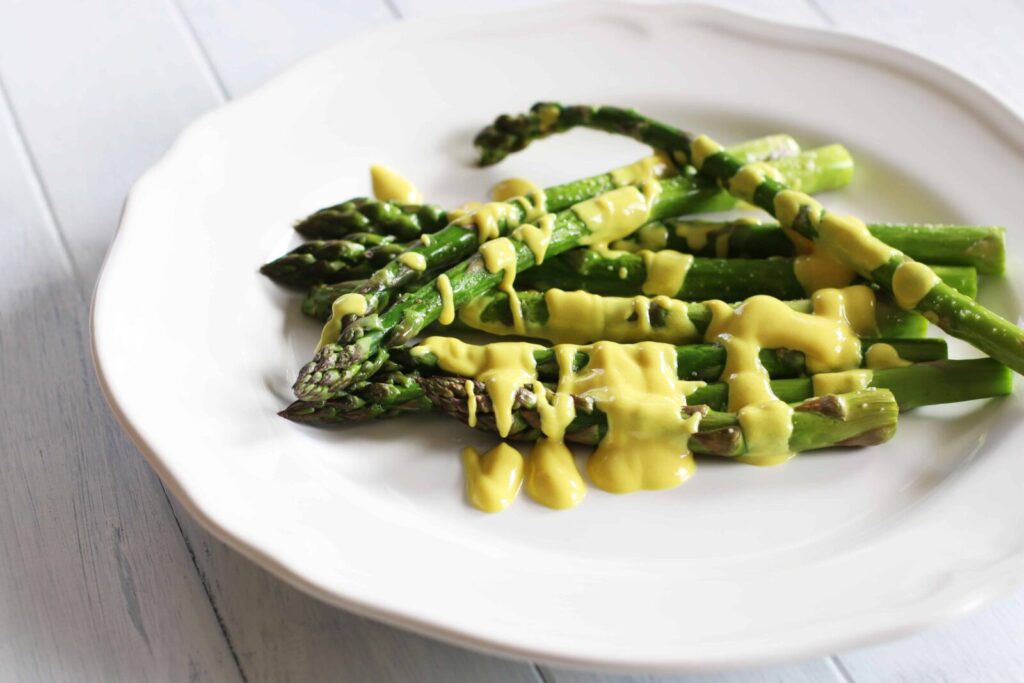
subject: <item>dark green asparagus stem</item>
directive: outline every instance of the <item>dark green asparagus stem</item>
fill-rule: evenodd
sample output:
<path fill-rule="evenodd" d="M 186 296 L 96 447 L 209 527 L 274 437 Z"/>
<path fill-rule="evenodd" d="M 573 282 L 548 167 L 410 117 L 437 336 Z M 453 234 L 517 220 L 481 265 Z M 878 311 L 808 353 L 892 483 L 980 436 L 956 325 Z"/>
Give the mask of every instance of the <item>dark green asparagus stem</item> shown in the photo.
<path fill-rule="evenodd" d="M 371 232 L 394 236 L 403 241 L 408 241 L 444 228 L 451 222 L 448 212 L 435 205 L 413 205 L 362 197 L 358 197 L 336 205 L 319 210 L 296 224 L 296 230 L 307 237 L 321 239 L 349 238 L 352 231 Z M 734 154 L 749 161 L 764 160 L 771 161 L 793 156 L 800 151 L 797 143 L 790 135 L 776 134 L 745 142 L 730 148 Z M 604 176 L 596 176 L 576 183 L 560 186 L 561 190 L 554 203 L 563 202 L 563 208 L 590 196 L 612 189 Z"/>
<path fill-rule="evenodd" d="M 688 219 L 671 219 L 642 227 L 634 237 L 615 243 L 612 247 L 631 250 L 667 248 L 704 257 L 765 258 L 775 256 L 795 256 L 794 245 L 776 223 L 755 223 L 745 219 L 729 221 L 704 221 Z M 879 240 L 902 251 L 908 256 L 924 263 L 953 266 L 967 266 L 975 268 L 979 274 L 1002 274 L 1005 269 L 1005 228 L 985 226 L 875 223 L 867 225 L 869 232 Z"/>
<path fill-rule="evenodd" d="M 862 446 L 880 444 L 895 434 L 898 411 L 896 402 L 890 391 L 879 389 L 813 398 L 794 405 L 793 429 L 789 445 L 796 452 L 839 446 Z M 736 414 L 719 412 L 691 401 L 688 412 L 703 412 L 698 432 L 691 437 L 689 447 L 694 454 L 739 457 L 747 452 L 743 431 Z M 590 400 L 576 400 L 576 417 L 566 430 L 565 440 L 594 445 L 600 441 L 607 430 L 605 416 Z M 465 385 L 443 377 L 421 379 L 427 394 L 443 412 L 464 422 L 468 421 L 465 396 Z M 536 411 L 537 399 L 532 389 L 523 387 L 517 395 L 513 411 L 513 423 L 508 438 L 534 441 L 541 436 L 539 415 Z M 476 412 L 476 425 L 479 430 L 497 431 L 490 401 L 478 397 Z"/>
<path fill-rule="evenodd" d="M 791 230 L 891 294 L 895 271 L 910 259 L 899 250 L 892 250 L 888 261 L 877 267 L 868 268 L 845 246 L 821 239 L 820 229 L 828 213 L 812 198 L 790 194 L 783 198 L 790 206 L 784 213 L 777 210 L 776 199 L 790 188 L 782 182 L 763 175 L 748 191 L 744 183 L 733 183 L 746 164 L 705 136 L 701 140 L 702 155 L 694 155 L 693 147 L 698 138 L 672 126 L 644 117 L 636 111 L 611 107 L 576 106 L 564 107 L 556 103 L 540 103 L 523 117 L 504 117 L 477 137 L 483 164 L 494 163 L 512 151 L 525 147 L 531 140 L 578 126 L 588 127 L 628 136 L 671 154 L 682 163 L 693 163 L 700 176 L 717 183 L 736 197 L 753 203 L 778 219 L 787 230 Z M 1024 373 L 1024 330 L 939 281 L 913 307 L 948 333 L 966 341 L 1020 373 Z M 886 246 L 867 233 L 856 238 L 859 245 L 881 249 Z"/>
<path fill-rule="evenodd" d="M 517 292 L 523 316 L 524 328 L 522 333 L 516 332 L 507 295 L 501 292 L 490 292 L 475 299 L 472 307 L 462 309 L 459 313 L 459 321 L 469 328 L 502 336 L 513 336 L 518 335 L 556 342 L 565 341 L 557 338 L 557 331 L 548 325 L 549 313 L 544 293 L 530 290 Z M 928 323 L 920 314 L 903 311 L 885 299 L 877 299 L 875 313 L 879 336 L 891 338 L 921 338 L 927 333 Z M 688 303 L 687 315 L 698 333 L 702 335 L 711 321 L 711 311 L 703 303 Z M 656 330 L 666 323 L 666 311 L 654 300 L 648 308 L 652 330 Z M 809 299 L 786 301 L 789 307 L 801 313 L 813 313 L 813 304 Z M 606 331 L 601 338 L 607 340 Z"/>
<path fill-rule="evenodd" d="M 901 358 L 918 362 L 914 367 L 874 371 L 874 386 L 891 388 L 906 408 L 922 405 L 1001 395 L 1009 392 L 1006 368 L 990 361 L 952 361 L 947 364 L 923 362 L 945 360 L 947 347 L 942 339 L 868 339 L 863 341 L 865 350 L 875 343 L 888 343 L 896 349 Z M 399 364 L 390 361 L 371 381 L 340 396 L 326 401 L 312 402 L 296 401 L 279 414 L 294 421 L 317 426 L 330 426 L 380 417 L 388 417 L 432 407 L 430 402 L 423 403 L 422 378 L 438 376 L 437 359 L 430 354 L 401 353 Z M 803 400 L 813 395 L 812 381 L 794 377 L 805 372 L 803 353 L 784 349 L 767 349 L 760 352 L 760 361 L 773 379 L 772 390 L 787 401 Z M 677 347 L 677 372 L 681 379 L 717 382 L 725 362 L 725 350 L 717 344 L 696 344 Z M 560 371 L 551 349 L 538 349 L 535 353 L 538 376 L 543 382 L 555 382 Z M 723 384 L 710 384 L 695 395 L 702 401 L 720 409 L 727 405 L 728 387 Z M 584 366 L 589 356 L 581 351 L 574 359 L 574 368 L 578 370 Z M 464 385 L 466 379 L 442 374 L 445 380 Z M 951 381 L 971 377 L 963 387 Z M 486 392 L 482 385 L 476 395 L 484 396 Z M 927 371 L 913 369 L 924 365 L 928 367 Z"/>
<path fill-rule="evenodd" d="M 403 241 L 415 239 L 424 233 L 432 233 L 448 224 L 447 213 L 440 207 L 432 205 L 404 205 L 397 202 L 358 197 L 336 205 L 319 210 L 297 223 L 294 228 L 304 236 L 317 239 L 333 239 L 344 238 L 353 232 L 372 232 L 392 236 Z"/>
<path fill-rule="evenodd" d="M 290 252 L 264 265 L 259 271 L 279 284 L 294 287 L 308 287 L 325 283 L 334 283 L 365 278 L 389 263 L 409 247 L 403 244 L 395 242 L 393 237 L 379 236 L 383 240 L 370 248 L 349 240 L 317 240 L 304 243 Z"/>
<path fill-rule="evenodd" d="M 781 299 L 798 299 L 808 294 L 795 276 L 793 258 L 752 259 L 695 257 L 679 290 L 672 297 L 689 301 L 701 301 L 711 299 L 740 300 L 763 293 Z M 535 289 L 582 289 L 593 293 L 623 296 L 642 294 L 647 272 L 644 259 L 639 254 L 623 253 L 614 256 L 587 249 L 574 249 L 523 274 L 516 283 Z M 932 266 L 934 272 L 945 282 L 972 299 L 977 294 L 977 273 L 973 268 L 962 266 Z"/>
<path fill-rule="evenodd" d="M 356 291 L 366 300 L 367 314 L 347 320 L 336 344 L 326 344 L 301 371 L 293 387 L 297 398 L 308 401 L 323 400 L 338 394 L 354 381 L 368 377 L 363 361 L 385 347 L 402 346 L 439 316 L 442 302 L 434 280 L 384 309 L 396 290 L 418 280 L 421 273 L 394 261 L 375 273 Z M 658 220 L 693 211 L 695 206 L 706 208 L 717 196 L 684 177 L 673 177 L 661 182 L 660 191 L 650 204 L 648 219 Z M 412 250 L 424 256 L 428 271 L 439 263 L 457 261 L 471 254 L 478 246 L 477 232 L 458 225 L 450 225 L 434 235 L 429 245 L 423 245 Z M 456 306 L 462 305 L 474 297 L 496 288 L 502 277 L 501 271 L 489 274 L 480 255 L 476 254 L 447 270 Z M 798 158 L 801 171 L 806 164 L 804 159 L 817 159 L 805 183 L 841 185 L 848 181 L 851 170 L 848 152 L 840 146 L 834 145 L 804 153 Z M 579 244 L 580 239 L 591 234 L 585 223 L 570 209 L 554 214 L 553 228 L 546 254 L 554 256 Z M 535 265 L 535 256 L 526 243 L 516 240 L 515 245 L 518 273 Z M 527 215 L 523 199 L 509 201 L 512 224 L 523 220 Z M 562 189 L 545 190 L 549 212 L 565 193 Z"/>
<path fill-rule="evenodd" d="M 1006 367 L 990 359 L 976 359 L 961 361 L 945 361 L 874 371 L 871 384 L 859 396 L 866 397 L 876 393 L 892 394 L 899 408 L 905 410 L 926 405 L 1003 396 L 1012 392 L 1012 376 Z M 419 383 L 436 408 L 462 421 L 468 421 L 465 378 L 439 375 L 420 378 Z M 567 430 L 567 440 L 594 444 L 601 440 L 606 430 L 604 415 L 594 407 L 592 401 L 576 399 L 577 416 Z M 532 440 L 540 437 L 540 417 L 535 411 L 536 399 L 531 387 L 523 387 L 518 391 L 513 411 L 513 426 L 508 438 Z M 771 382 L 772 391 L 782 400 L 791 403 L 813 399 L 812 379 L 807 378 L 775 380 Z M 728 403 L 728 386 L 724 384 L 709 384 L 690 395 L 687 400 L 691 406 L 703 405 L 713 410 L 725 410 Z M 474 386 L 476 402 L 477 429 L 496 431 L 492 406 L 486 396 L 486 387 L 477 381 Z"/>

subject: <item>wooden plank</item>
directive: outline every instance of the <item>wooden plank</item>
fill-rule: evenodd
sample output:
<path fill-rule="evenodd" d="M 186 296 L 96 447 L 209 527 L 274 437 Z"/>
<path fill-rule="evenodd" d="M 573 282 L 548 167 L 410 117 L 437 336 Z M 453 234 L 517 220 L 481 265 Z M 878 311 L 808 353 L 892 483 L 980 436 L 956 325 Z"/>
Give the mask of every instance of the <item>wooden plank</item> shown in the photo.
<path fill-rule="evenodd" d="M 890 681 L 970 681 L 974 683 L 999 683 L 1024 680 L 1024 590 L 1009 599 L 1002 600 L 976 614 L 907 639 L 842 654 L 838 657 L 839 663 L 852 679 L 860 683 L 884 683 Z"/>
<path fill-rule="evenodd" d="M 86 3 L 69 0 L 43 0 L 17 3 L 17 11 L 7 11 L 0 26 L 0 71 L 51 200 L 81 277 L 82 291 L 89 292 L 116 225 L 121 206 L 130 184 L 160 157 L 183 126 L 218 102 L 160 0 L 96 0 Z"/>
<path fill-rule="evenodd" d="M 446 683 L 493 681 L 516 683 L 542 683 L 533 666 L 467 651 L 369 620 L 327 605 L 287 585 L 223 545 L 198 528 L 186 515 L 183 522 L 217 607 L 249 681 L 378 681 L 399 682 L 442 681 Z"/>
<path fill-rule="evenodd" d="M 76 281 L 16 133 L 5 99 L 0 95 L 0 230 L 6 253 L 0 283 L 0 454 L 0 680 L 138 680 L 150 677 L 171 680 L 236 680 L 239 674 L 156 477 L 114 423 L 99 392 L 88 357 L 88 297 Z"/>
<path fill-rule="evenodd" d="M 218 2 L 214 0 L 178 0 L 187 26 L 215 68 L 217 76 L 231 96 L 238 96 L 267 80 L 297 60 L 340 41 L 393 21 L 396 16 L 384 2 L 323 2 L 319 0 L 303 0 L 263 2 Z"/>

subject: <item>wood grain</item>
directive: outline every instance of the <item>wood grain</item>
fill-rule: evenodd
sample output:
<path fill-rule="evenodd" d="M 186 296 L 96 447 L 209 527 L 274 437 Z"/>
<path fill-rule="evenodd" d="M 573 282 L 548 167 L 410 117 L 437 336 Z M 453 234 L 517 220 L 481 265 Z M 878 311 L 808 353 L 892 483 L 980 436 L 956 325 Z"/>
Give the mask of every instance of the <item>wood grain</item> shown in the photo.
<path fill-rule="evenodd" d="M 0 681 L 106 681 L 154 678 L 234 681 L 237 670 L 157 479 L 114 422 L 96 385 L 88 352 L 88 295 L 75 276 L 11 118 L 6 99 L 0 96 L 0 228 L 4 240 L 3 281 L 0 291 L 0 550 Z"/>

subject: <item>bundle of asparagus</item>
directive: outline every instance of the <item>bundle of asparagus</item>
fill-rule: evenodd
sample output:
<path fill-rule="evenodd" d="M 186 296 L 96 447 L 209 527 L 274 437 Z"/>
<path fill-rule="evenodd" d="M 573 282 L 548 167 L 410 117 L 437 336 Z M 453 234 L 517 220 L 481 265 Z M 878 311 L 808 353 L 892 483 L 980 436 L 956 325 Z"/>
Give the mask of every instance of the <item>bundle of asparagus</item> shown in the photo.
<path fill-rule="evenodd" d="M 630 136 L 653 147 L 655 154 L 627 167 L 501 201 L 453 209 L 408 202 L 419 193 L 356 198 L 316 212 L 295 226 L 308 241 L 260 269 L 281 285 L 310 288 L 302 312 L 326 323 L 318 351 L 294 383 L 297 400 L 280 413 L 293 421 L 322 427 L 433 410 L 509 439 L 535 442 L 528 459 L 505 444 L 487 454 L 463 453 L 468 498 L 480 509 L 500 510 L 513 499 L 522 482 L 532 497 L 553 508 L 577 505 L 586 489 L 565 441 L 598 446 L 586 465 L 593 484 L 615 492 L 675 486 L 693 472 L 691 454 L 717 455 L 757 464 L 774 464 L 804 450 L 882 443 L 895 433 L 898 412 L 932 404 L 1001 396 L 1013 390 L 1010 371 L 1024 369 L 1024 333 L 974 301 L 978 275 L 999 275 L 1005 267 L 1002 227 L 869 224 L 827 213 L 809 194 L 842 188 L 852 179 L 853 161 L 841 144 L 805 151 L 788 135 L 772 135 L 727 149 L 627 110 L 540 103 L 525 115 L 500 117 L 476 137 L 482 164 L 494 163 L 540 138 L 581 126 Z M 948 360 L 943 339 L 925 338 L 928 320 L 990 354 L 992 359 Z M 702 219 L 698 215 L 752 205 L 768 211 L 779 223 Z M 416 338 L 430 327 L 534 340 L 467 344 L 454 337 Z"/>

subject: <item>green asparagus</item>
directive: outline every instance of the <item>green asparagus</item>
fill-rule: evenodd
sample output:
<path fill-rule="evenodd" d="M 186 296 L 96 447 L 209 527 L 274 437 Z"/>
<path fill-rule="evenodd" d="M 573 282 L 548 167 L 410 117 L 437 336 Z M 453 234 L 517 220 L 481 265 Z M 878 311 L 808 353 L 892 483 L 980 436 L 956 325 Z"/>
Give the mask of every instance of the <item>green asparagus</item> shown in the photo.
<path fill-rule="evenodd" d="M 706 257 L 766 258 L 776 256 L 795 256 L 794 244 L 775 223 L 759 223 L 744 219 L 728 221 L 706 221 L 680 218 L 642 226 L 633 237 L 614 243 L 613 248 L 630 250 L 667 248 Z M 1001 227 L 951 225 L 874 223 L 867 225 L 869 232 L 879 240 L 902 251 L 911 258 L 929 264 L 973 267 L 981 275 L 1000 275 L 1005 271 L 1005 229 Z"/>
<path fill-rule="evenodd" d="M 324 345 L 310 362 L 302 368 L 293 388 L 299 400 L 323 400 L 339 393 L 352 382 L 369 377 L 363 362 L 383 352 L 383 348 L 403 345 L 439 316 L 442 303 L 435 279 L 385 309 L 396 289 L 418 279 L 419 272 L 395 261 L 375 273 L 355 292 L 365 297 L 366 313 L 347 321 L 337 342 Z M 650 203 L 648 219 L 658 220 L 708 207 L 719 196 L 681 175 L 661 182 L 660 192 Z M 801 154 L 794 165 L 802 171 L 810 158 L 815 160 L 811 176 L 805 177 L 804 187 L 813 182 L 815 189 L 846 184 L 852 171 L 847 151 L 837 144 Z M 458 261 L 472 253 L 478 246 L 477 233 L 458 225 L 452 225 L 433 235 L 432 243 L 410 250 L 423 256 L 428 270 L 443 262 Z M 476 254 L 445 272 L 450 281 L 456 306 L 495 288 L 503 274 L 488 272 L 480 255 Z M 572 210 L 566 209 L 555 214 L 551 238 L 546 251 L 549 256 L 554 256 L 575 246 L 592 231 Z M 535 265 L 535 255 L 525 242 L 515 241 L 517 271 L 521 272 Z M 528 215 L 520 200 L 510 200 L 510 220 L 516 224 Z M 545 191 L 549 211 L 568 194 L 562 188 Z M 792 160 L 782 158 L 777 165 Z M 610 173 L 606 182 L 613 184 Z"/>
<path fill-rule="evenodd" d="M 902 404 L 908 407 L 1006 394 L 1001 380 L 1007 376 L 1005 368 L 991 362 L 957 361 L 944 365 L 926 363 L 946 359 L 946 345 L 942 339 L 867 339 L 863 341 L 865 350 L 877 343 L 886 343 L 894 347 L 900 357 L 933 368 L 930 372 L 902 368 L 874 371 L 874 386 L 893 388 Z M 391 360 L 369 381 L 333 399 L 316 402 L 295 401 L 280 414 L 296 422 L 325 426 L 420 411 L 431 407 L 419 383 L 422 378 L 436 376 L 438 359 L 430 354 L 412 354 L 406 352 L 399 354 L 400 363 Z M 806 372 L 803 353 L 785 349 L 764 349 L 759 355 L 761 363 L 774 379 L 772 387 L 786 393 L 786 400 L 801 400 L 813 395 L 810 380 L 787 383 L 782 379 L 795 377 Z M 696 344 L 677 347 L 677 372 L 681 379 L 717 382 L 725 362 L 725 350 L 718 344 Z M 542 349 L 534 353 L 539 379 L 548 382 L 557 380 L 559 369 L 552 349 Z M 723 384 L 708 385 L 697 396 L 701 401 L 720 407 L 727 405 L 727 390 Z M 574 369 L 583 368 L 588 357 L 585 351 L 579 351 L 574 358 Z M 970 376 L 970 383 L 962 390 L 948 380 Z M 465 379 L 444 375 L 455 382 L 465 383 Z M 915 380 L 922 380 L 921 386 L 913 387 Z"/>
<path fill-rule="evenodd" d="M 700 138 L 699 154 L 694 153 L 695 137 L 676 128 L 643 116 L 636 111 L 610 107 L 577 106 L 567 107 L 554 103 L 539 103 L 528 114 L 518 117 L 503 117 L 476 138 L 483 164 L 494 163 L 516 149 L 521 149 L 534 139 L 580 126 L 626 135 L 671 154 L 682 163 L 693 163 L 701 177 L 717 183 L 736 197 L 753 203 L 778 219 L 784 228 L 809 241 L 862 276 L 890 293 L 894 293 L 893 278 L 900 267 L 913 261 L 897 249 L 890 249 L 866 232 L 857 235 L 855 244 L 836 244 L 822 237 L 820 229 L 831 218 L 821 205 L 798 193 L 787 192 L 788 184 L 766 176 L 759 169 L 748 166 L 750 173 L 739 182 L 746 165 L 707 137 Z M 1024 373 L 1024 330 L 938 280 L 918 300 L 907 303 L 949 334 L 964 340 L 1020 373 Z M 880 265 L 869 267 L 862 256 L 865 251 L 885 254 L 889 255 Z M 781 202 L 791 204 L 780 212 L 777 201 L 781 197 Z"/>

